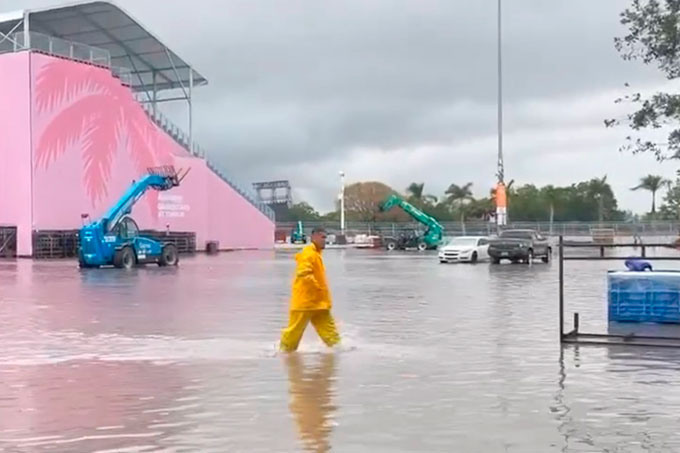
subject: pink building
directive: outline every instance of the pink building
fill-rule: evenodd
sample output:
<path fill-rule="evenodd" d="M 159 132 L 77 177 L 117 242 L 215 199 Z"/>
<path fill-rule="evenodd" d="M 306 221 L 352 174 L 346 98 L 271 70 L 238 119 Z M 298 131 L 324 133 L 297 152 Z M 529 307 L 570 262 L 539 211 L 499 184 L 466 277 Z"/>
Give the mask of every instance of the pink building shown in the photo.
<path fill-rule="evenodd" d="M 184 133 L 160 114 L 156 106 L 167 97 L 186 100 L 191 118 L 191 92 L 208 81 L 125 12 L 110 2 L 96 1 L 62 7 L 0 14 L 0 225 L 17 227 L 17 253 L 22 256 L 33 255 L 33 239 L 35 231 L 76 229 L 80 227 L 82 213 L 96 219 L 118 199 L 132 181 L 139 178 L 150 167 L 167 164 L 192 169 L 180 186 L 166 192 L 149 191 L 135 207 L 132 215 L 142 229 L 195 232 L 198 250 L 205 249 L 207 241 L 218 241 L 221 249 L 273 248 L 275 224 L 272 211 L 234 183 L 206 157 L 191 135 L 191 119 L 188 127 L 189 133 Z"/>

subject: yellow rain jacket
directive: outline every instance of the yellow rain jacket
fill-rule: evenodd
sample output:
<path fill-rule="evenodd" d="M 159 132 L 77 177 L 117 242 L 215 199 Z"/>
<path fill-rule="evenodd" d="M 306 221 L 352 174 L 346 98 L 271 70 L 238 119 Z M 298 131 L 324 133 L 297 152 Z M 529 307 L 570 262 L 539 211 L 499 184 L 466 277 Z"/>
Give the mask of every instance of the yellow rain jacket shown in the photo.
<path fill-rule="evenodd" d="M 321 310 L 329 310 L 332 305 L 325 273 L 325 268 L 322 260 L 321 253 L 314 244 L 310 244 L 297 254 L 295 258 L 297 263 L 295 276 L 292 288 L 292 296 L 289 310 L 296 311 Z"/>

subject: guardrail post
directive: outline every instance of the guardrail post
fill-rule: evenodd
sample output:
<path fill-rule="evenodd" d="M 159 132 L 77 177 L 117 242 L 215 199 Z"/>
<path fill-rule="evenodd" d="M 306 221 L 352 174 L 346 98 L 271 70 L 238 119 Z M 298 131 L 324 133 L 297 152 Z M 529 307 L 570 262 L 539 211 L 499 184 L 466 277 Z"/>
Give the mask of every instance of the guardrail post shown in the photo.
<path fill-rule="evenodd" d="M 559 239 L 559 329 L 560 342 L 561 344 L 564 336 L 564 318 L 563 320 L 564 313 L 564 243 L 563 236 L 560 236 Z"/>
<path fill-rule="evenodd" d="M 573 330 L 574 334 L 578 334 L 580 321 L 579 320 L 579 313 L 577 312 L 576 311 L 573 315 Z"/>

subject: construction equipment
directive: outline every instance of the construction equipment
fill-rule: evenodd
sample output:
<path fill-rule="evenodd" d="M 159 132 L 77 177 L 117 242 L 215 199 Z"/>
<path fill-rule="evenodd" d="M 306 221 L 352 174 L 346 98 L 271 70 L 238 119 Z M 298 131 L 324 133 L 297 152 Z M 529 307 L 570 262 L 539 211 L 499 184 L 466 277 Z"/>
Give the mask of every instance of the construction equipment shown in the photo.
<path fill-rule="evenodd" d="M 179 185 L 190 169 L 179 175 L 172 166 L 148 168 L 148 174 L 132 184 L 117 203 L 100 219 L 80 228 L 79 267 L 88 268 L 113 265 L 114 267 L 128 269 L 138 264 L 156 263 L 160 266 L 177 265 L 179 260 L 177 248 L 174 244 L 164 243 L 149 237 L 141 236 L 136 222 L 129 216 L 135 204 L 149 188 L 160 191 L 169 190 Z"/>
<path fill-rule="evenodd" d="M 416 248 L 421 251 L 429 249 L 436 249 L 441 243 L 443 236 L 444 227 L 433 217 L 423 212 L 411 204 L 394 194 L 391 194 L 380 206 L 380 211 L 386 212 L 396 206 L 398 206 L 418 222 L 426 226 L 426 230 L 424 234 L 417 232 L 411 232 L 403 234 L 398 237 L 388 237 L 382 239 L 387 250 L 403 249 L 410 248 Z"/>
<path fill-rule="evenodd" d="M 295 228 L 291 231 L 291 244 L 295 244 L 300 243 L 305 244 L 307 241 L 306 235 L 304 233 L 302 222 L 298 221 Z"/>

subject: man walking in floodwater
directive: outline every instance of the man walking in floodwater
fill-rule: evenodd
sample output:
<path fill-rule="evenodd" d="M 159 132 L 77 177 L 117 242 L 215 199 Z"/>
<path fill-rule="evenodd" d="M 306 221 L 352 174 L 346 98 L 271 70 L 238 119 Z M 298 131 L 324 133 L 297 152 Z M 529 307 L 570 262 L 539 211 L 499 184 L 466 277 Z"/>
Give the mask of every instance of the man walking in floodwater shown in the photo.
<path fill-rule="evenodd" d="M 290 303 L 289 324 L 282 332 L 280 344 L 280 350 L 288 352 L 297 350 L 300 341 L 307 326 L 310 321 L 325 344 L 330 347 L 334 346 L 339 343 L 340 338 L 330 311 L 332 305 L 321 254 L 326 245 L 326 231 L 320 227 L 312 230 L 311 243 L 296 255 L 296 271 L 292 287 L 292 295 Z"/>

